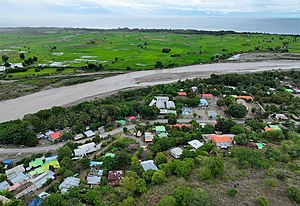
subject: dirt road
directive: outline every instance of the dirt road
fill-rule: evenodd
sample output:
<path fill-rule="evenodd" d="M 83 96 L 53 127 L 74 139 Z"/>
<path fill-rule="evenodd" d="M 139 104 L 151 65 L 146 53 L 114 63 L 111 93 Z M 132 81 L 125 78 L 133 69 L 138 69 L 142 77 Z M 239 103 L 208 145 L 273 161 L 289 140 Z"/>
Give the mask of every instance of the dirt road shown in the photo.
<path fill-rule="evenodd" d="M 241 73 L 256 72 L 275 69 L 279 69 L 286 70 L 294 68 L 300 68 L 300 61 L 285 61 L 270 61 L 235 63 L 222 63 L 214 64 L 196 65 L 176 68 L 172 69 L 158 70 L 140 71 L 119 75 L 81 84 L 57 88 L 42 91 L 14 99 L 3 101 L 0 102 L 0 122 L 21 118 L 26 114 L 30 113 L 34 113 L 40 110 L 50 108 L 54 106 L 60 106 L 65 105 L 98 95 L 107 95 L 128 88 L 136 88 L 151 85 L 174 82 L 183 79 L 198 77 L 209 77 L 212 73 L 217 74 L 232 73 L 236 72 Z"/>

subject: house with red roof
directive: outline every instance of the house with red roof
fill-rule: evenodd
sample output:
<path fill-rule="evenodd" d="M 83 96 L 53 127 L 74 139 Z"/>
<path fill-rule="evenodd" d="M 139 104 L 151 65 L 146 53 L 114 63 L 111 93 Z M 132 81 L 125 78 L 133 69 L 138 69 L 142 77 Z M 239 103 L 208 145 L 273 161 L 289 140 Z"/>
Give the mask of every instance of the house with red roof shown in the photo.
<path fill-rule="evenodd" d="M 187 96 L 187 93 L 183 91 L 179 91 L 178 94 L 178 96 L 185 96 L 183 97 Z"/>
<path fill-rule="evenodd" d="M 247 102 L 249 100 L 254 101 L 254 98 L 251 96 L 236 96 L 237 99 L 245 99 Z"/>
<path fill-rule="evenodd" d="M 205 99 L 213 99 L 214 98 L 213 94 L 207 93 L 208 94 L 204 94 L 198 95 L 201 97 Z"/>
<path fill-rule="evenodd" d="M 210 138 L 213 143 L 218 147 L 221 149 L 227 149 L 227 148 L 232 146 L 232 139 L 234 135 L 212 135 Z"/>
<path fill-rule="evenodd" d="M 189 124 L 173 124 L 175 125 L 170 125 L 170 128 L 176 127 L 180 129 L 183 127 L 188 127 L 189 128 L 193 125 Z"/>
<path fill-rule="evenodd" d="M 59 140 L 59 139 L 61 136 L 61 132 L 55 132 L 53 133 L 48 135 L 49 139 L 48 137 L 49 140 L 54 142 L 55 140 Z"/>

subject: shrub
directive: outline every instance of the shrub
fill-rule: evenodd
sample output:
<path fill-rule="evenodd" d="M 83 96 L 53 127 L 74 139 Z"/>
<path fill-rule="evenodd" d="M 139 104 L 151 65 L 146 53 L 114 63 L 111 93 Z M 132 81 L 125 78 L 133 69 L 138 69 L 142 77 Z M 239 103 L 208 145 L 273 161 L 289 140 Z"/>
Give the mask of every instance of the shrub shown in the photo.
<path fill-rule="evenodd" d="M 168 48 L 167 48 L 163 48 L 162 51 L 162 53 L 168 53 L 172 50 Z"/>
<path fill-rule="evenodd" d="M 296 185 L 292 185 L 290 186 L 286 189 L 288 197 L 294 200 L 295 202 L 299 204 L 300 202 L 300 191 L 299 187 L 295 186 Z"/>
<path fill-rule="evenodd" d="M 226 192 L 228 196 L 234 197 L 238 192 L 236 189 L 232 188 L 230 190 L 229 188 Z"/>
<path fill-rule="evenodd" d="M 285 180 L 286 176 L 284 171 L 280 170 L 275 172 L 275 177 L 280 180 Z"/>
<path fill-rule="evenodd" d="M 271 187 L 278 187 L 278 183 L 279 184 L 277 179 L 274 178 L 270 178 L 265 180 L 265 185 Z"/>
<path fill-rule="evenodd" d="M 268 206 L 269 204 L 267 199 L 265 198 L 267 197 L 262 196 L 258 196 L 256 199 L 256 204 L 259 206 Z"/>

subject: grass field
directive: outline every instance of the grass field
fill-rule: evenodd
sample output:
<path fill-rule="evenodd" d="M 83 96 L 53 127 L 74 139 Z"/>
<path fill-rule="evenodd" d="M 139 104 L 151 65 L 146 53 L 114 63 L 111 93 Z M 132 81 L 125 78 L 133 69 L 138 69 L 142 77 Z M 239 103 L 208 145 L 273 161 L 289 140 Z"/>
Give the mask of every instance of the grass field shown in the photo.
<path fill-rule="evenodd" d="M 105 70 L 124 70 L 128 67 L 134 70 L 147 69 L 154 69 L 156 61 L 161 61 L 165 67 L 181 66 L 202 63 L 210 62 L 213 57 L 225 55 L 228 56 L 234 53 L 268 51 L 275 48 L 282 49 L 287 43 L 289 52 L 300 52 L 300 37 L 292 36 L 285 36 L 266 34 L 240 34 L 218 35 L 178 34 L 167 32 L 128 32 L 88 31 L 84 32 L 79 30 L 63 31 L 47 32 L 37 31 L 30 33 L 0 33 L 0 55 L 8 55 L 10 63 L 21 63 L 20 52 L 24 53 L 26 58 L 36 56 L 39 60 L 33 65 L 58 66 L 85 66 L 89 62 L 103 65 Z M 22 74 L 28 75 L 33 74 L 51 74 L 57 72 L 53 67 L 36 73 L 33 68 Z M 162 48 L 168 48 L 172 50 L 168 53 L 162 53 Z M 63 72 L 72 72 L 75 70 L 71 69 Z M 18 72 L 15 76 L 21 75 Z M 175 58 L 170 56 L 175 54 Z"/>

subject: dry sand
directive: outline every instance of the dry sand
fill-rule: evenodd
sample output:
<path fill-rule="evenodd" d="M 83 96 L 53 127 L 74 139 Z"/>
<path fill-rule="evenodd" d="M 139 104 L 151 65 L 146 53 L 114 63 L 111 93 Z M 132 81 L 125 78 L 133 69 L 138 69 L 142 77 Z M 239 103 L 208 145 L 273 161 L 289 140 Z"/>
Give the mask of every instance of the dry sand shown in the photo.
<path fill-rule="evenodd" d="M 47 109 L 56 106 L 69 105 L 76 102 L 96 96 L 103 95 L 107 96 L 118 91 L 130 88 L 135 88 L 158 84 L 169 83 L 184 79 L 198 77 L 208 77 L 212 74 L 235 73 L 233 72 L 241 73 L 256 72 L 275 69 L 289 70 L 294 68 L 299 70 L 300 66 L 300 61 L 268 61 L 254 62 L 232 63 L 223 63 L 213 64 L 197 65 L 182 67 L 171 69 L 158 70 L 140 71 L 114 76 L 90 82 L 69 86 L 51 89 L 42 91 L 17 98 L 0 102 L 0 122 L 21 118 L 26 114 L 36 112 L 43 109 Z"/>

